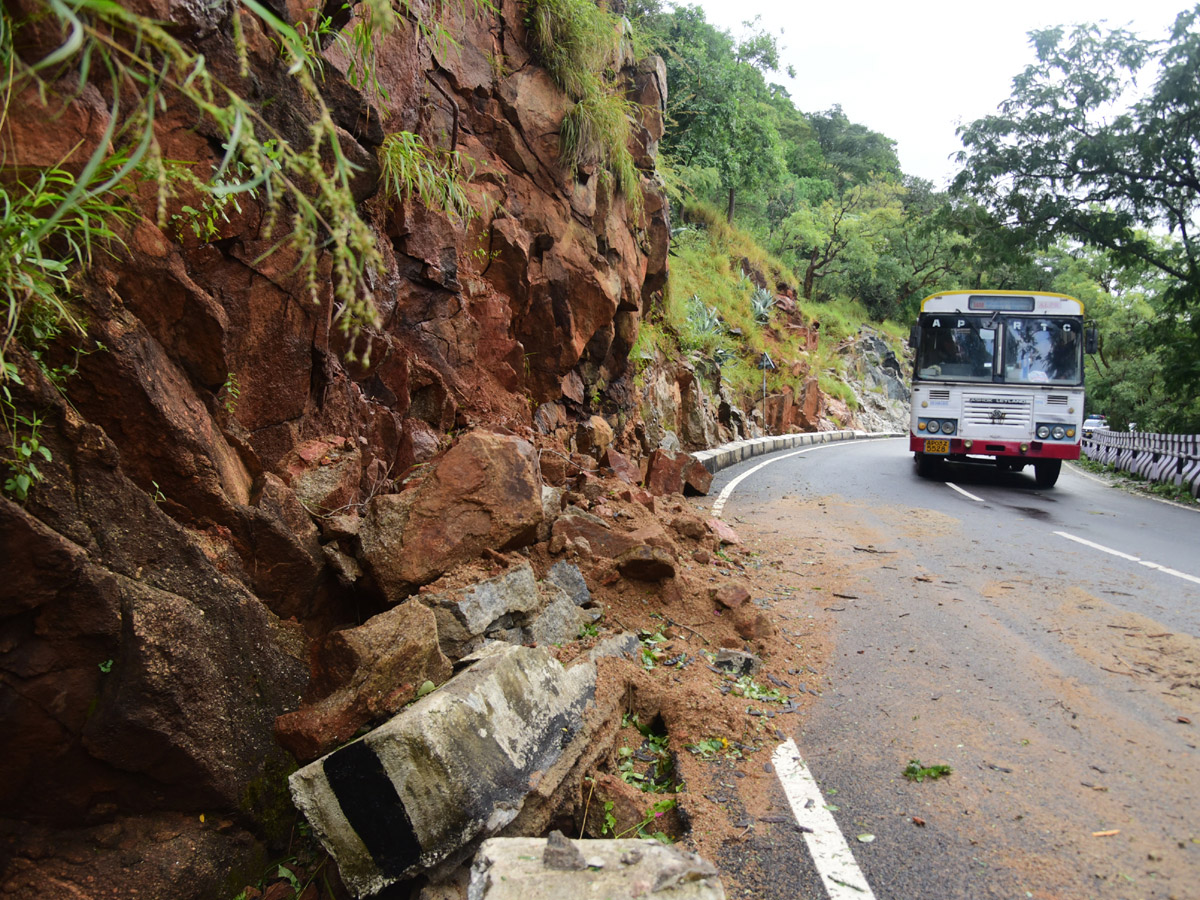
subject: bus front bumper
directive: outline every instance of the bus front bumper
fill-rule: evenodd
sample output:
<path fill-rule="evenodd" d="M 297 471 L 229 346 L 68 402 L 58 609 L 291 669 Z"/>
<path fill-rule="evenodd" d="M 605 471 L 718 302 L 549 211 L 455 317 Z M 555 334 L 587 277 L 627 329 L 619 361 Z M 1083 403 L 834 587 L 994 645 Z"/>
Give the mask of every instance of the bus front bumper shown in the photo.
<path fill-rule="evenodd" d="M 953 457 L 974 456 L 1023 458 L 1032 460 L 1045 459 L 1075 460 L 1080 458 L 1081 447 L 1080 443 L 1032 440 L 1020 442 L 978 439 L 942 438 L 940 443 L 944 446 L 948 442 L 948 452 L 938 452 L 936 439 L 910 434 L 910 448 L 911 452 Z M 934 444 L 934 449 L 927 449 L 928 444 Z"/>

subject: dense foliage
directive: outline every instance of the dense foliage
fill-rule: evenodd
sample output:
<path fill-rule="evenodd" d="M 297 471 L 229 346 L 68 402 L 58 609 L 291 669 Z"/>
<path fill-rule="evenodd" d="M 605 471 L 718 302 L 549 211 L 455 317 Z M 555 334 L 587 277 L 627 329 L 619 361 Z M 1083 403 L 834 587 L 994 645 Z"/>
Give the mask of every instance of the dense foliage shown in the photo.
<path fill-rule="evenodd" d="M 1044 289 L 1079 295 L 1102 330 L 1101 350 L 1088 360 L 1089 410 L 1154 431 L 1200 431 L 1200 305 L 1200 220 L 1200 7 L 1181 13 L 1165 40 L 1151 40 L 1094 26 L 1033 32 L 1030 39 L 1037 60 L 1015 78 L 1013 94 L 995 114 L 962 127 L 961 172 L 948 193 L 902 172 L 891 139 L 847 118 L 840 108 L 803 113 L 771 78 L 781 62 L 774 38 L 755 24 L 741 40 L 707 22 L 700 7 L 644 1 L 634 16 L 667 63 L 670 96 L 663 169 L 673 177 L 677 209 L 722 208 L 728 221 L 757 240 L 802 298 L 822 303 L 855 301 L 872 320 L 912 320 L 922 297 L 941 289 Z"/>

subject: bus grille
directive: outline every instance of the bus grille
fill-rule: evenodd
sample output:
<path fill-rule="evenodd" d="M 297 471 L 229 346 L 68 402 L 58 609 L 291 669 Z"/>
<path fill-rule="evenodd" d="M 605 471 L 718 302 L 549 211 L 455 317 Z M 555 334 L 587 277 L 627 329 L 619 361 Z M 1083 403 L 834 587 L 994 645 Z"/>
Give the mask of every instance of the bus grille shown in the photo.
<path fill-rule="evenodd" d="M 965 397 L 964 402 L 964 423 L 988 428 L 1021 429 L 1028 432 L 1032 424 L 1032 398 L 1002 397 Z"/>

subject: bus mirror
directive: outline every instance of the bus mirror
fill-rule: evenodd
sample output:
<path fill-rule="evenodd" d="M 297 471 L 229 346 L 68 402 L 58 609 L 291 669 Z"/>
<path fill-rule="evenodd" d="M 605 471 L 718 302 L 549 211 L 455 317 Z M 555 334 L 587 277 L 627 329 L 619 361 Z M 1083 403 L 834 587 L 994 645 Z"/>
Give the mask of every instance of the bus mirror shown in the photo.
<path fill-rule="evenodd" d="M 1094 325 L 1090 325 L 1086 327 L 1085 336 L 1085 349 L 1087 354 L 1095 354 L 1098 350 L 1098 328 Z"/>
<path fill-rule="evenodd" d="M 915 350 L 917 347 L 919 342 L 920 330 L 919 326 L 914 324 L 910 329 L 909 342 L 909 348 Z"/>

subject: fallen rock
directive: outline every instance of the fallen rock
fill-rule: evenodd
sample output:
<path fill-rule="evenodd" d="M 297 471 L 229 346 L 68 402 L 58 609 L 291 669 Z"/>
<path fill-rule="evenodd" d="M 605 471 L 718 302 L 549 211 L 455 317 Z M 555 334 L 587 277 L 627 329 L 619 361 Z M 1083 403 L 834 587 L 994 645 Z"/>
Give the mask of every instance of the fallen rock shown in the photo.
<path fill-rule="evenodd" d="M 742 542 L 735 531 L 728 525 L 721 520 L 716 518 L 709 518 L 706 523 L 707 528 L 718 540 L 722 545 L 738 545 Z"/>
<path fill-rule="evenodd" d="M 748 641 L 762 641 L 771 636 L 775 631 L 775 626 L 770 616 L 765 612 L 756 608 L 753 604 L 747 604 L 733 611 L 733 623 L 735 631 L 739 636 Z"/>
<path fill-rule="evenodd" d="M 636 485 L 641 481 L 641 474 L 639 468 L 626 456 L 610 447 L 606 450 L 602 460 L 603 465 L 612 470 L 614 476 L 627 484 Z"/>
<path fill-rule="evenodd" d="M 286 480 L 308 512 L 313 515 L 327 515 L 345 510 L 357 498 L 362 472 L 361 451 L 346 439 L 341 437 L 327 437 L 304 442 L 296 447 L 283 461 L 282 468 Z"/>
<path fill-rule="evenodd" d="M 505 550 L 524 546 L 537 538 L 537 528 L 543 517 L 541 484 L 535 451 L 529 443 L 512 436 L 476 431 L 463 436 L 417 485 L 399 494 L 377 496 L 370 501 L 359 535 L 364 563 L 391 602 L 397 602 L 457 565 L 477 557 L 485 548 Z"/>
<path fill-rule="evenodd" d="M 624 577 L 644 581 L 661 581 L 675 576 L 676 570 L 675 559 L 667 552 L 659 548 L 646 545 L 632 547 L 616 558 L 616 568 Z"/>
<path fill-rule="evenodd" d="M 543 864 L 547 869 L 568 870 L 582 870 L 588 868 L 588 863 L 578 848 L 558 830 L 553 830 L 546 840 L 543 855 Z"/>
<path fill-rule="evenodd" d="M 533 570 L 528 561 L 523 563 L 497 576 L 454 591 L 421 594 L 420 601 L 432 609 L 437 622 L 438 639 L 448 656 L 460 658 L 484 637 L 518 628 L 529 623 L 544 604 Z"/>
<path fill-rule="evenodd" d="M 707 861 L 676 846 L 667 846 L 651 839 L 587 840 L 571 841 L 589 864 L 587 869 L 573 871 L 547 868 L 543 860 L 546 838 L 493 838 L 484 842 L 473 862 L 467 900 L 576 900 L 581 897 L 602 897 L 611 900 L 632 900 L 652 895 L 663 900 L 724 900 L 725 894 L 716 869 Z"/>
<path fill-rule="evenodd" d="M 614 440 L 614 435 L 611 427 L 602 416 L 593 415 L 585 422 L 580 423 L 576 428 L 575 439 L 578 452 L 590 455 L 599 460 Z"/>
<path fill-rule="evenodd" d="M 632 632 L 626 632 L 621 634 L 611 636 L 599 642 L 589 653 L 589 659 L 593 662 L 603 658 L 614 658 L 625 657 L 634 659 L 640 647 L 640 641 L 637 634 Z"/>
<path fill-rule="evenodd" d="M 584 606 L 590 603 L 592 598 L 582 573 L 578 567 L 566 561 L 558 561 L 547 573 L 546 581 L 551 583 L 562 589 L 571 599 L 576 606 Z"/>
<path fill-rule="evenodd" d="M 749 602 L 751 598 L 750 593 L 744 585 L 736 583 L 727 583 L 709 589 L 710 599 L 717 605 L 725 609 L 735 609 Z"/>
<path fill-rule="evenodd" d="M 603 558 L 616 558 L 639 543 L 627 535 L 610 529 L 600 518 L 570 507 L 554 524 L 552 531 L 552 539 L 558 539 L 565 545 L 582 539 L 586 540 L 592 553 Z"/>
<path fill-rule="evenodd" d="M 557 595 L 533 620 L 528 627 L 522 630 L 521 643 L 531 643 L 540 646 L 566 643 L 578 637 L 583 626 L 591 622 L 599 613 L 594 616 L 576 605 L 565 591 L 552 585 L 543 585 L 544 593 L 552 592 Z"/>
<path fill-rule="evenodd" d="M 370 619 L 361 626 L 332 633 L 314 656 L 313 691 L 329 694 L 316 703 L 276 718 L 275 739 L 300 762 L 307 762 L 352 738 L 363 725 L 396 713 L 413 699 L 425 680 L 439 685 L 451 676 L 451 663 L 440 651 L 434 612 L 412 599 Z"/>
<path fill-rule="evenodd" d="M 703 520 L 695 516 L 687 515 L 682 515 L 674 518 L 671 523 L 671 528 L 683 537 L 693 540 L 701 540 L 707 533 L 706 527 Z"/>
<path fill-rule="evenodd" d="M 680 451 L 674 451 L 658 448 L 651 453 L 647 464 L 646 487 L 655 495 L 678 493 L 696 495 L 706 495 L 711 486 L 713 476 L 700 461 L 690 454 Z"/>
<path fill-rule="evenodd" d="M 482 841 L 516 819 L 530 790 L 549 791 L 547 780 L 561 779 L 582 747 L 573 741 L 584 726 L 583 712 L 595 696 L 596 668 L 590 662 L 565 670 L 547 650 L 493 644 L 467 669 L 368 735 L 295 772 L 289 779 L 293 800 L 337 863 L 344 882 L 357 896 L 369 895 L 426 869 L 450 867 L 467 856 Z M 540 871 L 544 841 L 538 841 L 535 860 Z"/>
<path fill-rule="evenodd" d="M 761 659 L 753 654 L 736 649 L 722 648 L 717 653 L 714 659 L 714 666 L 739 677 L 752 674 L 761 666 Z"/>
<path fill-rule="evenodd" d="M 544 542 L 550 539 L 552 526 L 562 511 L 565 491 L 563 487 L 554 487 L 543 484 L 541 497 L 543 516 L 542 522 L 538 525 L 538 542 Z"/>

